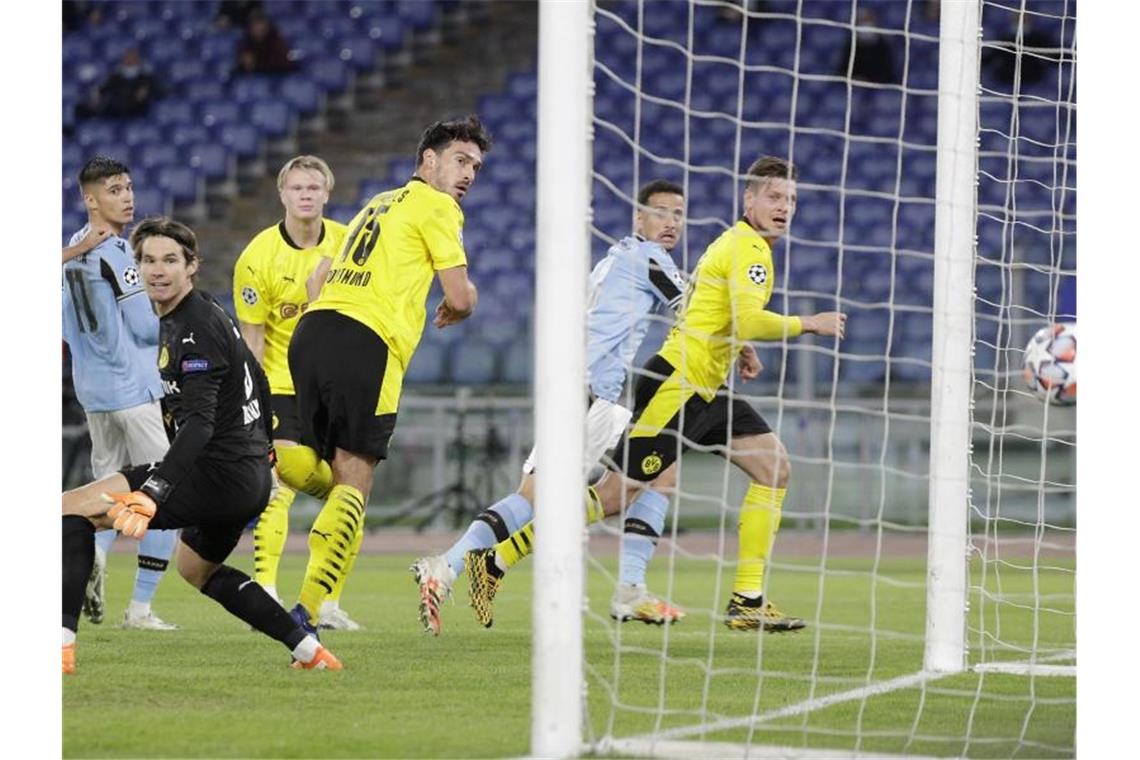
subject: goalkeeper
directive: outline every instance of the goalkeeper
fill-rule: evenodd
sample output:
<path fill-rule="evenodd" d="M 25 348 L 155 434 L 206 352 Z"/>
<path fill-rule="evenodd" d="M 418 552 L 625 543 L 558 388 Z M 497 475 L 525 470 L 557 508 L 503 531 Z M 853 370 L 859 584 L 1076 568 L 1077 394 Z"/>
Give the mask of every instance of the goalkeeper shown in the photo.
<path fill-rule="evenodd" d="M 179 573 L 191 584 L 257 630 L 283 643 L 292 652 L 294 668 L 340 669 L 341 664 L 291 617 L 262 587 L 240 571 L 223 564 L 239 540 L 243 527 L 261 512 L 269 498 L 274 478 L 271 465 L 269 389 L 267 380 L 230 318 L 211 298 L 193 289 L 200 258 L 194 233 L 183 224 L 164 218 L 147 219 L 137 226 L 130 239 L 148 296 L 160 318 L 158 365 L 164 391 L 163 418 L 172 444 L 162 461 L 128 468 L 62 495 L 63 673 L 75 673 L 76 632 L 86 584 L 94 561 L 95 528 L 112 528 L 139 539 L 150 529 L 183 528 L 176 563 Z"/>
<path fill-rule="evenodd" d="M 647 332 L 651 311 L 663 305 L 675 310 L 681 303 L 685 282 L 669 254 L 679 241 L 684 225 L 684 189 L 672 182 L 657 179 L 639 189 L 635 233 L 617 242 L 591 272 L 587 358 L 591 403 L 587 417 L 587 449 L 584 463 L 588 470 L 619 440 L 630 419 L 631 411 L 618 403 L 630 364 Z M 438 635 L 441 629 L 440 606 L 464 567 L 464 557 L 468 551 L 490 547 L 531 523 L 534 498 L 534 451 L 523 466 L 524 475 L 517 493 L 511 494 L 478 515 L 462 537 L 443 555 L 421 558 L 410 567 L 420 588 L 419 616 L 424 631 Z M 649 592 L 645 582 L 646 568 L 663 529 L 669 503 L 666 493 L 675 484 L 674 468 L 665 468 L 627 509 L 622 541 L 620 581 L 611 603 L 611 615 L 620 620 L 637 620 L 658 624 L 679 620 L 685 613 Z M 516 533 L 512 546 L 529 548 L 530 532 Z"/>
<path fill-rule="evenodd" d="M 791 470 L 786 449 L 761 416 L 746 401 L 732 398 L 725 382 L 734 356 L 751 340 L 778 341 L 808 332 L 842 338 L 847 315 L 830 311 L 809 316 L 787 316 L 767 311 L 775 280 L 771 246 L 786 233 L 796 210 L 796 167 L 782 158 L 762 157 L 749 166 L 743 198 L 743 217 L 712 242 L 696 266 L 687 300 L 676 324 L 658 353 L 647 362 L 636 386 L 634 422 L 626 440 L 615 450 L 616 471 L 608 474 L 586 493 L 587 522 L 618 512 L 622 504 L 673 465 L 680 451 L 693 444 L 715 449 L 747 474 L 751 481 L 740 510 L 738 563 L 731 596 L 723 620 L 730 629 L 782 631 L 802 629 L 805 621 L 785 615 L 764 596 L 764 570 L 777 530 Z M 491 626 L 494 597 L 506 569 L 530 552 L 530 526 L 491 549 L 473 550 L 466 558 L 472 605 L 481 624 Z"/>

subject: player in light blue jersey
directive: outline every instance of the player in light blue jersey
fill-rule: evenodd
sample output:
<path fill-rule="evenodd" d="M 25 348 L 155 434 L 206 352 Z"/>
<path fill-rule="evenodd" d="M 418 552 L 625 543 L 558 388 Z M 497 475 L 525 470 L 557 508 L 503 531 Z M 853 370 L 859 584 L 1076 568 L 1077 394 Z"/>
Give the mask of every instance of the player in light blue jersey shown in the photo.
<path fill-rule="evenodd" d="M 585 466 L 587 472 L 617 443 L 632 413 L 619 402 L 629 366 L 647 331 L 653 312 L 662 307 L 678 308 L 686 282 L 668 254 L 680 239 L 684 221 L 684 198 L 681 186 L 657 179 L 639 190 L 635 234 L 618 241 L 595 267 L 590 278 L 587 361 L 591 405 L 588 412 Z M 535 454 L 533 450 L 523 466 L 524 474 L 518 490 L 479 514 L 464 534 L 445 554 L 418 559 L 411 567 L 420 589 L 419 615 L 424 631 L 439 635 L 441 628 L 439 609 L 464 566 L 467 552 L 491 547 L 524 528 L 519 540 L 530 542 L 529 525 L 533 515 Z M 678 620 L 684 613 L 645 590 L 645 567 L 663 527 L 669 499 L 662 491 L 670 489 L 676 481 L 671 467 L 627 509 L 626 534 L 634 540 L 623 539 L 621 583 L 611 611 L 620 619 L 635 618 L 657 623 Z"/>
<path fill-rule="evenodd" d="M 134 216 L 134 196 L 128 167 L 112 159 L 100 155 L 87 162 L 78 176 L 88 214 L 88 224 L 73 235 L 68 249 L 64 249 L 62 312 L 63 336 L 69 347 L 76 395 L 85 412 L 92 443 L 91 464 L 94 477 L 100 479 L 126 466 L 162 460 L 168 446 L 159 403 L 163 395 L 158 369 L 159 323 L 142 286 L 130 245 L 121 235 Z M 179 531 L 150 531 L 138 546 L 138 569 L 133 593 L 122 627 L 149 630 L 172 630 L 178 627 L 160 620 L 151 609 L 151 602 L 174 549 Z M 104 614 L 103 583 L 106 555 L 116 535 L 111 529 L 96 536 L 96 561 L 83 610 L 93 623 L 101 623 Z"/>

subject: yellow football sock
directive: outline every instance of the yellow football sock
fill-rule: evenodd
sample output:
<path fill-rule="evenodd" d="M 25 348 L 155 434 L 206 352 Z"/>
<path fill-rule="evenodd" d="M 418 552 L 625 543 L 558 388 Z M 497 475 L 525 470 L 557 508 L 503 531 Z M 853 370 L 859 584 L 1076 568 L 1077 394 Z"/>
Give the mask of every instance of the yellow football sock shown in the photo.
<path fill-rule="evenodd" d="M 495 547 L 496 562 L 502 570 L 507 570 L 533 551 L 534 533 L 533 519 Z M 587 487 L 585 504 L 587 525 L 602 520 L 604 516 L 604 512 L 596 490 L 592 487 Z"/>
<path fill-rule="evenodd" d="M 277 449 L 277 470 L 281 481 L 292 488 L 319 499 L 326 499 L 332 486 L 332 476 L 330 464 L 319 457 L 314 449 L 301 445 L 283 446 Z"/>
<path fill-rule="evenodd" d="M 762 592 L 765 565 L 779 527 L 782 505 L 787 489 L 766 486 L 753 482 L 746 493 L 741 509 L 738 531 L 739 536 L 738 563 L 732 592 L 754 597 Z"/>
<path fill-rule="evenodd" d="M 342 576 L 356 535 L 362 528 L 364 513 L 364 500 L 360 491 L 351 486 L 340 484 L 332 488 L 326 502 L 314 522 L 309 534 L 310 556 L 302 586 L 299 602 L 309 614 L 311 623 L 317 620 L 321 604 Z"/>
<path fill-rule="evenodd" d="M 296 496 L 296 492 L 287 486 L 281 485 L 275 498 L 271 500 L 260 516 L 253 532 L 254 544 L 254 580 L 263 587 L 275 589 L 279 565 L 288 533 L 288 511 Z"/>
<path fill-rule="evenodd" d="M 348 557 L 344 565 L 344 569 L 329 595 L 328 600 L 338 603 L 346 582 L 347 578 L 351 573 L 360 550 L 365 531 L 362 525 L 356 532 L 355 538 L 350 548 Z"/>

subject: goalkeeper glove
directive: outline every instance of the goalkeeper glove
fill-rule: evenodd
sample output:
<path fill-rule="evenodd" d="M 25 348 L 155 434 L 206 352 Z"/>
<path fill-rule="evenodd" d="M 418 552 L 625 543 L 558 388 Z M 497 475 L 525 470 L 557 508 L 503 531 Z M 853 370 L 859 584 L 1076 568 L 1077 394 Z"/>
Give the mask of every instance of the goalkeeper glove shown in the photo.
<path fill-rule="evenodd" d="M 125 493 L 102 494 L 103 501 L 111 505 L 107 514 L 114 520 L 113 528 L 129 537 L 140 539 L 145 535 L 150 521 L 155 515 L 157 508 L 153 498 L 140 491 Z"/>

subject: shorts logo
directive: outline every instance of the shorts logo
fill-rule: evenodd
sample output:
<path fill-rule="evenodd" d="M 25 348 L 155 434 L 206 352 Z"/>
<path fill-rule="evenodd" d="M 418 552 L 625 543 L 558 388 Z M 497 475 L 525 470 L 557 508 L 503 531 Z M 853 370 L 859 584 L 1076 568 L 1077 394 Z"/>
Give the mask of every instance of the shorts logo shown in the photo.
<path fill-rule="evenodd" d="M 658 454 L 654 452 L 643 459 L 641 463 L 641 467 L 643 474 L 650 475 L 656 474 L 662 469 L 663 461 Z"/>
<path fill-rule="evenodd" d="M 158 365 L 159 369 L 164 369 L 168 366 L 170 357 L 169 356 L 169 352 L 166 345 L 162 345 L 158 357 Z"/>
<path fill-rule="evenodd" d="M 757 285 L 763 285 L 767 282 L 768 276 L 766 268 L 760 264 L 754 264 L 748 268 L 748 276 L 751 281 Z"/>
<path fill-rule="evenodd" d="M 138 271 L 134 266 L 128 266 L 123 273 L 123 281 L 129 286 L 135 286 L 139 284 L 140 280 Z"/>
<path fill-rule="evenodd" d="M 258 302 L 258 295 L 255 289 L 249 286 L 244 286 L 241 291 L 241 295 L 242 299 L 247 305 L 252 306 Z"/>

